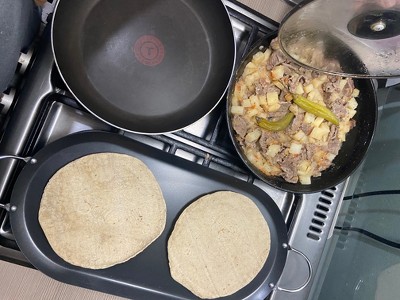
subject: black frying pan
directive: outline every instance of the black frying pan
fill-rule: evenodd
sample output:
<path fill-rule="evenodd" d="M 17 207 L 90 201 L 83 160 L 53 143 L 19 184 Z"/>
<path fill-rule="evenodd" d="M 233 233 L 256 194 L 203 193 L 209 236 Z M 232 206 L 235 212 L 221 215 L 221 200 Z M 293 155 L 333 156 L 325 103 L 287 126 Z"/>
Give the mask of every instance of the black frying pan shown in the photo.
<path fill-rule="evenodd" d="M 169 272 L 167 253 L 167 241 L 176 220 L 183 209 L 193 201 L 206 194 L 220 190 L 229 190 L 241 193 L 251 198 L 256 204 L 267 221 L 270 229 L 271 247 L 269 256 L 261 271 L 251 283 L 226 299 L 264 299 L 272 290 L 281 275 L 289 249 L 287 231 L 281 212 L 273 200 L 259 188 L 246 182 L 169 154 L 115 133 L 97 132 L 84 132 L 67 136 L 48 145 L 33 156 L 26 159 L 27 163 L 19 175 L 14 187 L 9 208 L 11 225 L 17 244 L 30 262 L 41 271 L 55 279 L 68 283 L 130 298 L 145 299 L 169 299 L 173 297 L 181 299 L 194 299 L 194 295 L 172 279 Z M 167 225 L 161 236 L 140 254 L 126 262 L 103 270 L 92 270 L 74 266 L 61 259 L 51 248 L 38 222 L 38 212 L 43 191 L 49 179 L 55 172 L 68 163 L 82 156 L 100 152 L 112 152 L 128 154 L 140 159 L 150 168 L 159 183 L 167 205 Z M 293 291 L 304 288 L 311 278 L 311 263 L 306 259 L 310 269 L 310 274 L 303 286 Z M 177 181 L 176 178 L 186 178 L 182 181 Z M 293 249 L 297 253 L 302 254 Z"/>
<path fill-rule="evenodd" d="M 235 132 L 232 126 L 230 111 L 231 100 L 236 82 L 243 72 L 246 65 L 251 59 L 254 54 L 259 51 L 259 47 L 269 47 L 271 40 L 277 36 L 276 32 L 271 34 L 259 40 L 241 63 L 238 69 L 229 89 L 226 111 L 230 136 L 239 155 L 248 168 L 263 181 L 272 186 L 281 190 L 297 193 L 309 193 L 318 192 L 335 186 L 343 181 L 354 172 L 363 160 L 371 142 L 375 130 L 377 119 L 377 102 L 375 89 L 371 80 L 367 79 L 353 79 L 355 85 L 360 91 L 360 95 L 357 99 L 358 105 L 356 114 L 353 119 L 356 121 L 356 125 L 346 136 L 346 140 L 343 144 L 331 167 L 324 171 L 320 177 L 312 177 L 310 185 L 295 184 L 287 182 L 281 177 L 275 176 L 267 176 L 256 168 L 246 157 L 235 136 Z M 340 61 L 341 65 L 353 64 L 357 68 L 360 68 L 361 62 L 355 58 L 351 61 Z M 354 70 L 355 68 L 349 68 Z"/>
<path fill-rule="evenodd" d="M 210 112 L 218 103 L 227 89 L 235 61 L 235 46 L 232 26 L 226 9 L 221 0 L 150 0 L 146 1 L 134 0 L 60 0 L 55 9 L 52 27 L 52 44 L 56 63 L 63 79 L 72 93 L 88 110 L 101 119 L 112 125 L 132 132 L 152 134 L 174 131 L 190 125 Z"/>

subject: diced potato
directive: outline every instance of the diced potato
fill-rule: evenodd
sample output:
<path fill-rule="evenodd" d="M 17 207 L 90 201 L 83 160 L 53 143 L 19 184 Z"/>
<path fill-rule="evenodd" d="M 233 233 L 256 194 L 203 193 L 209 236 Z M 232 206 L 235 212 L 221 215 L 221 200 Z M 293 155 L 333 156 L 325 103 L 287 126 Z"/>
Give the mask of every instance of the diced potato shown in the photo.
<path fill-rule="evenodd" d="M 232 104 L 232 105 L 236 106 L 240 105 L 240 102 L 238 98 L 236 93 L 235 92 L 232 96 L 231 100 Z"/>
<path fill-rule="evenodd" d="M 289 111 L 291 112 L 295 115 L 297 115 L 301 110 L 297 105 L 293 104 L 290 106 L 289 107 Z"/>
<path fill-rule="evenodd" d="M 265 58 L 265 54 L 263 52 L 259 51 L 260 52 L 255 53 L 252 58 L 252 62 L 257 65 L 261 64 L 264 60 Z"/>
<path fill-rule="evenodd" d="M 296 86 L 295 91 L 294 89 L 293 93 L 300 95 L 304 93 L 303 85 L 300 83 L 299 82 Z"/>
<path fill-rule="evenodd" d="M 285 99 L 285 100 L 289 102 L 293 100 L 293 98 L 292 94 L 288 93 L 287 94 L 286 93 L 284 97 Z"/>
<path fill-rule="evenodd" d="M 245 115 L 249 118 L 250 118 L 254 116 L 258 115 L 259 111 L 257 108 L 251 108 L 253 109 L 248 109 L 245 113 Z"/>
<path fill-rule="evenodd" d="M 325 128 L 315 127 L 314 127 L 310 134 L 310 138 L 311 137 L 317 140 L 321 141 L 325 140 L 328 134 L 329 134 L 329 129 L 328 132 Z"/>
<path fill-rule="evenodd" d="M 248 91 L 249 91 L 247 87 L 244 83 L 243 81 L 239 81 L 235 86 L 235 93 L 237 94 L 238 98 L 239 99 L 243 99 L 247 98 Z"/>
<path fill-rule="evenodd" d="M 260 75 L 258 74 L 260 73 L 256 72 L 251 74 L 244 77 L 244 79 L 245 83 L 250 90 L 254 89 L 254 83 L 258 80 Z"/>
<path fill-rule="evenodd" d="M 354 88 L 352 95 L 352 97 L 358 97 L 360 92 L 357 88 Z"/>
<path fill-rule="evenodd" d="M 272 105 L 278 103 L 279 103 L 279 96 L 278 92 L 269 92 L 266 94 L 266 98 L 268 105 Z"/>
<path fill-rule="evenodd" d="M 311 164 L 311 162 L 307 160 L 303 160 L 299 162 L 298 166 L 298 170 L 297 174 L 300 175 L 310 175 L 312 171 Z"/>
<path fill-rule="evenodd" d="M 265 60 L 263 61 L 267 61 L 269 58 L 272 52 L 273 51 L 269 48 L 267 48 L 264 52 L 264 58 Z"/>
<path fill-rule="evenodd" d="M 268 111 L 270 112 L 274 112 L 279 110 L 281 105 L 279 103 L 275 103 L 271 105 L 268 105 Z"/>
<path fill-rule="evenodd" d="M 332 153 L 328 153 L 326 157 L 328 160 L 332 162 L 336 156 L 336 155 Z"/>
<path fill-rule="evenodd" d="M 261 153 L 252 149 L 247 152 L 246 151 L 246 156 L 252 164 L 259 169 L 262 170 L 265 160 L 261 154 Z"/>
<path fill-rule="evenodd" d="M 319 89 L 317 88 L 321 87 L 321 85 L 327 81 L 327 77 L 326 75 L 322 75 L 318 77 L 311 80 L 312 85 L 313 83 L 314 88 Z"/>
<path fill-rule="evenodd" d="M 274 165 L 267 162 L 264 162 L 264 163 L 261 169 L 264 173 L 274 176 L 275 175 L 279 175 L 280 171 L 281 171 L 280 168 Z"/>
<path fill-rule="evenodd" d="M 322 117 L 316 117 L 314 121 L 313 120 L 312 124 L 314 127 L 319 127 L 324 120 Z"/>
<path fill-rule="evenodd" d="M 309 175 L 299 175 L 299 180 L 301 184 L 306 185 L 312 184 L 311 183 L 311 176 Z"/>
<path fill-rule="evenodd" d="M 290 146 L 289 151 L 292 154 L 301 154 L 302 147 L 303 145 L 301 144 L 296 142 L 292 142 Z"/>
<path fill-rule="evenodd" d="M 283 144 L 291 141 L 291 138 L 286 134 L 282 131 L 279 131 L 278 134 L 278 141 Z"/>
<path fill-rule="evenodd" d="M 350 129 L 350 125 L 349 121 L 345 122 L 342 122 L 339 124 L 338 139 L 344 142 L 345 141 L 346 133 L 348 133 Z"/>
<path fill-rule="evenodd" d="M 303 122 L 304 121 L 306 123 L 310 124 L 314 122 L 316 118 L 317 117 L 313 114 L 306 112 L 304 118 Z"/>
<path fill-rule="evenodd" d="M 257 129 L 254 130 L 250 132 L 246 135 L 245 140 L 246 142 L 251 143 L 256 141 L 260 138 L 261 134 L 261 130 Z"/>
<path fill-rule="evenodd" d="M 311 83 L 303 87 L 305 93 L 307 93 L 307 94 L 311 92 L 314 88 L 313 83 L 312 85 Z"/>
<path fill-rule="evenodd" d="M 258 69 L 257 65 L 252 62 L 250 62 L 245 66 L 242 76 L 244 77 L 257 71 Z"/>
<path fill-rule="evenodd" d="M 269 112 L 269 108 L 268 104 L 261 104 L 261 106 L 264 112 Z"/>
<path fill-rule="evenodd" d="M 271 77 L 273 80 L 277 80 L 283 77 L 284 75 L 284 66 L 280 65 L 276 66 L 271 70 Z"/>
<path fill-rule="evenodd" d="M 259 107 L 260 105 L 259 99 L 258 96 L 254 95 L 251 95 L 249 98 L 250 102 L 253 107 Z"/>
<path fill-rule="evenodd" d="M 252 62 L 258 65 L 262 65 L 262 64 L 266 63 L 269 58 L 272 51 L 270 50 L 272 49 L 267 48 L 264 52 L 260 51 L 255 54 L 252 59 Z"/>
<path fill-rule="evenodd" d="M 273 170 L 272 166 L 267 162 L 264 162 L 261 168 L 260 167 L 261 171 L 262 171 L 267 174 L 271 174 L 271 173 Z"/>
<path fill-rule="evenodd" d="M 302 141 L 306 136 L 306 134 L 301 130 L 300 130 L 294 134 L 293 137 L 296 141 Z"/>
<path fill-rule="evenodd" d="M 323 83 L 327 82 L 328 78 L 326 74 L 323 74 L 319 76 L 319 78 Z"/>
<path fill-rule="evenodd" d="M 347 82 L 347 79 L 341 79 L 339 83 L 339 87 L 341 91 L 342 91 Z"/>
<path fill-rule="evenodd" d="M 322 138 L 321 140 L 325 142 L 327 141 L 329 133 L 330 133 L 330 128 L 327 122 L 323 122 L 320 126 L 319 128 L 321 129 L 323 133 Z"/>
<path fill-rule="evenodd" d="M 323 121 L 319 127 L 323 130 L 328 133 L 330 132 L 330 128 L 329 124 L 331 124 L 326 121 L 324 121 L 324 123 Z"/>
<path fill-rule="evenodd" d="M 352 109 L 347 109 L 347 116 L 349 119 L 353 118 L 357 111 Z"/>
<path fill-rule="evenodd" d="M 281 90 L 284 90 L 285 89 L 284 85 L 280 82 L 275 80 L 275 81 L 272 82 L 273 84 Z"/>
<path fill-rule="evenodd" d="M 339 94 L 335 92 L 332 92 L 329 98 L 331 100 L 329 101 L 334 101 L 339 98 Z"/>
<path fill-rule="evenodd" d="M 358 104 L 355 98 L 353 96 L 348 102 L 346 106 L 348 107 L 346 108 L 352 109 L 356 109 L 358 105 Z"/>
<path fill-rule="evenodd" d="M 266 95 L 258 95 L 259 103 L 260 105 L 264 105 L 268 103 L 267 102 Z"/>
<path fill-rule="evenodd" d="M 231 105 L 231 113 L 234 114 L 239 115 L 243 115 L 245 111 L 245 108 L 242 106 L 233 105 L 232 107 Z"/>
<path fill-rule="evenodd" d="M 280 152 L 281 148 L 281 146 L 276 144 L 272 144 L 274 145 L 270 145 L 267 150 L 266 155 L 271 156 L 269 157 L 274 157 Z"/>
<path fill-rule="evenodd" d="M 319 91 L 318 89 L 313 89 L 307 96 L 307 98 L 315 102 L 321 103 L 320 102 L 322 103 L 320 104 L 324 104 L 323 100 L 323 96 L 322 95 Z"/>
<path fill-rule="evenodd" d="M 251 107 L 252 105 L 250 99 L 244 99 L 242 102 L 242 106 L 246 108 L 247 107 Z"/>
<path fill-rule="evenodd" d="M 318 89 L 323 83 L 324 82 L 319 79 L 319 78 L 315 78 L 311 80 L 312 86 L 313 84 L 314 89 Z"/>

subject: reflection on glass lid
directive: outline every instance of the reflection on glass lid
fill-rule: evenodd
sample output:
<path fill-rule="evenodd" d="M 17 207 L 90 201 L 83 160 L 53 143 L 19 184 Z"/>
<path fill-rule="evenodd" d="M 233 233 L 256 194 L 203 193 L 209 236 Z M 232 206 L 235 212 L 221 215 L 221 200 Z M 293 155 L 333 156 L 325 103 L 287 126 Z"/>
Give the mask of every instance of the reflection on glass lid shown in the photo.
<path fill-rule="evenodd" d="M 304 66 L 328 73 L 354 77 L 378 78 L 383 77 L 400 77 L 400 0 L 314 0 L 303 5 L 287 16 L 283 22 L 279 31 L 279 40 L 283 51 L 299 63 Z"/>

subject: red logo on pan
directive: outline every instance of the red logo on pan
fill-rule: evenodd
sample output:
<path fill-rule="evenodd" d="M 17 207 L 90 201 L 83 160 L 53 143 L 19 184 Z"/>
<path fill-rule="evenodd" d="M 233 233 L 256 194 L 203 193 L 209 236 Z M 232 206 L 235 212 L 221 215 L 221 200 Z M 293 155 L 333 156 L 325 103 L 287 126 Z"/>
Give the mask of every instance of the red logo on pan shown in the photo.
<path fill-rule="evenodd" d="M 152 35 L 142 35 L 135 43 L 133 49 L 135 56 L 139 62 L 145 65 L 150 66 L 155 66 L 159 64 L 163 61 L 165 53 L 164 47 L 161 41 L 156 37 Z"/>

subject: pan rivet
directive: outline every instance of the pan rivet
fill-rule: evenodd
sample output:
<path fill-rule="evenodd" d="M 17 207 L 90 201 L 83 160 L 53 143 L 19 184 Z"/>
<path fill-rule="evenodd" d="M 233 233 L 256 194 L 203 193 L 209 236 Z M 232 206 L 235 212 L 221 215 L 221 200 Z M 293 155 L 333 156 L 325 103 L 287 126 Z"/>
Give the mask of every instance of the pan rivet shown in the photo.
<path fill-rule="evenodd" d="M 33 164 L 37 163 L 37 159 L 33 158 L 31 158 L 30 163 Z"/>
<path fill-rule="evenodd" d="M 284 249 L 288 248 L 288 244 L 284 243 L 283 242 L 282 246 Z"/>
<path fill-rule="evenodd" d="M 10 207 L 10 210 L 13 212 L 15 212 L 17 209 L 18 208 L 14 205 Z"/>
<path fill-rule="evenodd" d="M 275 286 L 275 284 L 273 283 L 269 283 L 269 286 L 272 290 Z"/>

